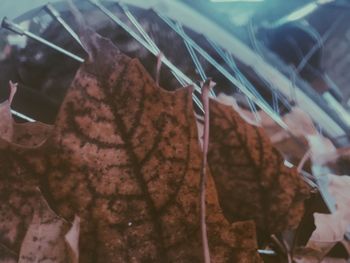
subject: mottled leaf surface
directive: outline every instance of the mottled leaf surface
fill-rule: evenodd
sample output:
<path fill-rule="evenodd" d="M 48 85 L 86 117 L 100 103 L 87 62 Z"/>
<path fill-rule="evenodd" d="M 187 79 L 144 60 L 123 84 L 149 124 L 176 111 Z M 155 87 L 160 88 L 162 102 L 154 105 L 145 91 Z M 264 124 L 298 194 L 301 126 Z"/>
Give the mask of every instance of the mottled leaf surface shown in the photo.
<path fill-rule="evenodd" d="M 232 108 L 221 104 L 215 100 L 211 100 L 210 107 L 210 126 L 209 163 L 212 174 L 216 184 L 221 205 L 226 216 L 231 222 L 252 219 L 257 223 L 257 228 L 266 233 L 275 233 L 291 227 L 295 227 L 299 222 L 303 214 L 304 206 L 303 201 L 308 194 L 309 188 L 299 176 L 295 169 L 291 169 L 284 166 L 284 161 L 278 151 L 273 147 L 261 128 L 247 124 Z"/>
<path fill-rule="evenodd" d="M 35 172 L 27 167 L 20 154 L 27 147 L 34 147 L 44 141 L 51 129 L 51 126 L 40 123 L 29 123 L 21 124 L 15 123 L 12 117 L 10 109 L 16 86 L 11 83 L 11 88 L 10 99 L 0 104 L 0 180 L 0 262 L 17 262 L 20 252 L 21 244 L 32 219 L 34 211 L 40 205 L 41 199 L 41 195 L 37 188 L 39 184 L 37 177 L 33 176 Z M 12 150 L 8 150 L 11 144 Z"/>
<path fill-rule="evenodd" d="M 40 185 L 51 207 L 61 216 L 72 221 L 76 213 L 81 218 L 80 231 L 80 262 L 202 262 L 199 216 L 199 175 L 201 158 L 192 106 L 192 89 L 187 88 L 174 92 L 167 92 L 158 87 L 137 60 L 128 58 L 122 54 L 108 41 L 101 38 L 91 31 L 87 43 L 91 52 L 88 61 L 79 69 L 60 111 L 53 131 L 45 143 L 32 149 L 19 151 L 13 144 L 5 144 L 0 151 L 1 159 L 6 153 L 10 166 L 2 170 L 12 178 L 15 170 L 37 175 L 41 178 Z M 213 180 L 209 176 L 207 186 L 207 223 L 212 262 L 260 262 L 256 247 L 255 225 L 252 221 L 240 222 L 231 225 L 224 217 L 219 205 Z"/>
<path fill-rule="evenodd" d="M 15 93 L 16 85 L 11 85 L 10 99 L 0 104 L 0 209 L 0 262 L 37 262 L 44 259 L 47 262 L 66 262 L 66 257 L 62 250 L 60 244 L 64 239 L 58 240 L 58 233 L 62 238 L 63 230 L 63 221 L 56 216 L 54 217 L 53 213 L 46 204 L 38 188 L 39 184 L 38 170 L 41 170 L 42 162 L 38 160 L 37 155 L 43 152 L 36 148 L 44 143 L 52 129 L 52 125 L 47 125 L 39 122 L 31 123 L 16 123 L 13 118 L 11 112 L 11 103 Z M 36 162 L 37 166 L 29 164 L 30 161 Z"/>
<path fill-rule="evenodd" d="M 66 244 L 64 236 L 68 229 L 68 224 L 64 221 L 52 211 L 44 200 L 39 200 L 41 201 L 35 208 L 32 220 L 22 243 L 18 263 L 44 262 L 51 263 L 68 263 L 69 261 L 68 253 L 66 251 Z"/>

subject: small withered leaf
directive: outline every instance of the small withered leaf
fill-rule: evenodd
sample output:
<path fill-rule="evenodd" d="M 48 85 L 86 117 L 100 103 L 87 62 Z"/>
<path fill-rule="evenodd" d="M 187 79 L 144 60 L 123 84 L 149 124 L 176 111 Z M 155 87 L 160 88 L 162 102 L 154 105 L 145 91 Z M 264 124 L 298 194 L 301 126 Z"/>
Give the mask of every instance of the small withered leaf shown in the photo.
<path fill-rule="evenodd" d="M 284 160 L 279 153 L 272 145 L 262 129 L 248 124 L 230 106 L 226 106 L 214 100 L 210 100 L 210 140 L 208 156 L 210 169 L 216 184 L 220 202 L 226 217 L 232 222 L 244 220 L 255 220 L 260 231 L 269 234 L 279 232 L 285 229 L 297 226 L 303 214 L 304 207 L 303 200 L 308 196 L 309 188 L 294 169 L 287 168 L 284 164 Z"/>

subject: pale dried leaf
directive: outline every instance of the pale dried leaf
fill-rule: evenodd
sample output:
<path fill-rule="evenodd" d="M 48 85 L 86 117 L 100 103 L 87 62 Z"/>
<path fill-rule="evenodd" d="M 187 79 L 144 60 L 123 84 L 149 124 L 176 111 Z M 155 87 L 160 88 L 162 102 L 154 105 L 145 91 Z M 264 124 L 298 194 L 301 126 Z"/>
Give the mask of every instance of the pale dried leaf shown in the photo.
<path fill-rule="evenodd" d="M 13 128 L 12 143 L 18 145 L 22 147 L 37 147 L 45 142 L 48 138 L 53 129 L 53 127 L 54 126 L 43 123 L 37 121 L 37 122 L 16 123 L 15 121 L 13 124 Z"/>
<path fill-rule="evenodd" d="M 336 243 L 343 240 L 344 236 L 348 229 L 350 225 L 350 212 L 349 208 L 350 198 L 350 176 L 344 176 L 328 175 L 328 190 L 331 195 L 335 199 L 337 211 L 332 214 L 324 214 L 314 213 L 315 222 L 316 228 L 312 234 L 308 243 L 307 246 L 316 249 L 320 251 L 321 255 L 325 255 Z"/>
<path fill-rule="evenodd" d="M 67 247 L 68 252 L 70 256 L 70 263 L 78 263 L 79 261 L 79 244 L 80 224 L 80 218 L 77 216 L 75 216 L 74 220 L 71 227 L 65 236 L 65 239 Z"/>
<path fill-rule="evenodd" d="M 9 99 L 4 102 L 0 104 L 0 137 L 6 140 L 10 141 L 12 140 L 13 132 L 13 121 L 11 111 L 11 105 L 12 101 L 17 89 L 17 84 L 13 84 L 10 80 L 10 94 Z"/>
<path fill-rule="evenodd" d="M 299 138 L 303 138 L 308 135 L 318 134 L 317 130 L 314 125 L 312 119 L 302 110 L 298 107 L 293 107 L 290 112 L 281 117 L 288 127 L 288 132 L 279 127 L 277 123 L 272 120 L 269 116 L 263 116 L 262 121 L 262 125 L 265 129 L 268 134 L 272 137 L 274 137 L 273 142 L 278 143 L 278 139 L 283 140 L 292 136 Z M 279 134 L 277 135 L 274 134 Z"/>
<path fill-rule="evenodd" d="M 342 214 L 337 211 L 335 213 L 329 214 L 314 213 L 314 217 L 316 229 L 312 234 L 310 238 L 310 242 L 315 243 L 322 242 L 327 243 L 331 243 L 335 244 L 337 242 L 342 240 L 345 233 L 347 229 L 347 223 L 343 219 Z M 308 247 L 315 247 L 313 244 Z"/>
<path fill-rule="evenodd" d="M 302 247 L 296 250 L 294 254 L 293 261 L 295 263 L 347 263 L 348 261 L 344 259 L 340 258 L 338 258 L 324 257 L 324 256 L 321 251 L 316 248 Z"/>
<path fill-rule="evenodd" d="M 285 130 L 276 123 L 269 115 L 262 111 L 259 111 L 258 115 L 259 114 L 261 121 L 259 126 L 263 127 L 266 133 L 269 137 L 272 143 L 285 157 L 287 159 L 294 164 L 297 165 L 309 148 L 305 137 L 308 134 L 313 134 L 317 132 L 310 117 L 306 114 L 298 107 L 293 107 L 290 112 L 281 117 L 282 119 L 288 127 L 288 131 Z M 242 116 L 249 116 L 247 111 L 243 111 L 243 114 L 239 114 Z M 250 119 L 254 118 L 253 114 L 249 112 L 250 114 L 249 120 Z M 254 124 L 254 121 L 249 123 Z M 245 120 L 248 118 L 244 118 Z"/>
<path fill-rule="evenodd" d="M 319 134 L 316 128 L 313 123 L 312 119 L 301 109 L 298 107 L 293 107 L 291 111 L 283 116 L 283 119 L 285 123 L 286 123 L 288 127 L 290 132 L 296 137 L 304 137 L 307 135 Z"/>
<path fill-rule="evenodd" d="M 330 257 L 325 258 L 320 261 L 317 257 L 307 256 L 300 258 L 295 258 L 293 262 L 296 263 L 347 263 L 349 262 L 345 259 L 339 258 L 328 258 Z"/>
<path fill-rule="evenodd" d="M 339 258 L 334 258 L 326 257 L 328 258 L 324 258 L 321 262 L 322 263 L 348 263 L 349 261 L 345 259 Z"/>
<path fill-rule="evenodd" d="M 67 223 L 61 218 L 56 215 L 49 207 L 45 201 L 41 198 L 41 203 L 36 207 L 31 224 L 30 225 L 21 246 L 19 259 L 19 263 L 25 263 L 40 262 L 44 261 L 48 263 L 61 263 L 69 262 L 68 259 L 64 238 L 64 234 L 67 229 Z"/>
<path fill-rule="evenodd" d="M 261 126 L 259 122 L 257 122 L 252 112 L 244 109 L 239 106 L 235 98 L 232 96 L 227 95 L 223 93 L 220 93 L 215 99 L 219 102 L 225 105 L 230 106 L 248 123 L 252 125 L 259 126 Z M 264 115 L 268 115 L 262 111 L 260 111 L 259 114 Z"/>
<path fill-rule="evenodd" d="M 328 175 L 329 183 L 329 191 L 331 195 L 335 198 L 338 211 L 342 214 L 342 218 L 347 222 L 348 226 L 350 225 L 350 211 L 349 207 L 350 201 L 350 176 L 344 175 L 345 176 L 332 175 Z"/>
<path fill-rule="evenodd" d="M 311 153 L 311 157 L 312 165 L 315 166 L 323 166 L 328 162 L 335 159 L 337 156 L 337 152 L 336 148 L 332 142 L 327 138 L 319 134 L 311 134 L 313 135 L 308 135 L 306 136 L 309 146 Z"/>

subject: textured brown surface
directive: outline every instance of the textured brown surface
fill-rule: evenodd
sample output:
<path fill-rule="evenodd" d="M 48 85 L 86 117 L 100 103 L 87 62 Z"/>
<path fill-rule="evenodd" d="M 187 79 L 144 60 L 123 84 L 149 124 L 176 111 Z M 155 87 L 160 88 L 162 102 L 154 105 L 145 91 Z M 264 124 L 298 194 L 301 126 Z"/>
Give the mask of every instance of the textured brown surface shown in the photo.
<path fill-rule="evenodd" d="M 16 178 L 14 171 L 21 171 L 22 177 L 37 176 L 41 179 L 41 188 L 50 204 L 58 214 L 70 220 L 77 214 L 81 217 L 80 253 L 82 262 L 202 262 L 199 216 L 199 174 L 201 158 L 192 106 L 192 89 L 186 88 L 172 93 L 164 91 L 155 84 L 137 60 L 133 60 L 119 53 L 110 42 L 89 31 L 89 38 L 84 40 L 89 47 L 91 60 L 80 68 L 61 108 L 53 132 L 44 144 L 28 150 L 4 141 L 0 142 L 0 160 L 7 160 L 0 164 L 1 175 L 6 178 Z M 245 222 L 238 222 L 232 225 L 225 220 L 220 209 L 213 180 L 209 176 L 207 187 L 207 223 L 212 262 L 260 262 L 256 250 L 255 224 L 251 221 Z"/>
<path fill-rule="evenodd" d="M 10 113 L 10 104 L 5 102 L 0 109 L 0 115 L 8 117 L 0 120 L 0 126 L 5 129 L 0 129 L 0 219 L 0 262 L 17 262 L 19 255 L 23 239 L 31 223 L 34 212 L 41 210 L 42 200 L 42 196 L 38 188 L 39 184 L 38 177 L 34 176 L 35 173 L 27 164 L 21 153 L 27 147 L 35 147 L 44 141 L 51 129 L 51 126 L 40 123 L 32 123 L 20 124 L 14 123 Z M 12 145 L 12 150 L 8 150 L 9 145 Z"/>
<path fill-rule="evenodd" d="M 34 211 L 40 207 L 42 201 L 41 194 L 38 189 L 39 182 L 37 178 L 32 176 L 33 171 L 27 167 L 20 154 L 24 147 L 33 147 L 43 142 L 51 130 L 51 126 L 40 123 L 36 123 L 16 124 L 12 118 L 10 110 L 11 99 L 0 104 L 0 166 L 1 170 L 0 175 L 0 262 L 17 262 L 22 241 L 31 222 Z M 13 143 L 13 151 L 8 151 L 7 147 Z"/>
<path fill-rule="evenodd" d="M 0 176 L 0 256 L 0 262 L 7 262 L 6 260 L 17 262 L 22 241 L 28 228 L 38 201 L 40 198 L 40 194 L 36 187 L 38 185 L 38 181 L 28 176 L 30 171 L 24 171 L 27 169 L 21 169 L 22 165 L 20 159 L 18 159 L 11 153 L 7 153 L 5 157 L 1 149 L 0 158 L 1 162 L 0 165 L 1 169 Z"/>
<path fill-rule="evenodd" d="M 248 124 L 230 107 L 211 100 L 210 105 L 210 140 L 208 158 L 211 171 L 214 178 L 222 207 L 226 217 L 232 222 L 253 219 L 257 224 L 257 228 L 268 234 L 275 233 L 290 227 L 295 227 L 299 222 L 303 214 L 304 207 L 303 202 L 308 192 L 308 188 L 295 170 L 285 167 L 283 159 L 277 150 L 273 148 L 268 138 L 264 133 L 262 129 Z"/>

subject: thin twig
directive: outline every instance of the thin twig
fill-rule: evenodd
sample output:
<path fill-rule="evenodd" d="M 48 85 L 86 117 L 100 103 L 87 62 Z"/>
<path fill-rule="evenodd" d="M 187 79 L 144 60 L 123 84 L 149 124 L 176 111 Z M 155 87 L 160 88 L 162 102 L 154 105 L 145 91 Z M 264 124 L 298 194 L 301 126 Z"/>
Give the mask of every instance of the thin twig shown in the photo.
<path fill-rule="evenodd" d="M 204 110 L 204 123 L 203 146 L 203 154 L 200 185 L 200 190 L 201 222 L 201 229 L 204 260 L 205 263 L 210 263 L 210 254 L 208 240 L 206 224 L 206 183 L 207 177 L 206 172 L 207 160 L 207 156 L 209 140 L 209 93 L 211 88 L 214 87 L 215 83 L 209 79 L 203 83 L 202 88 L 202 102 Z"/>
<path fill-rule="evenodd" d="M 303 156 L 298 165 L 297 168 L 298 173 L 300 173 L 302 171 L 305 164 L 308 159 L 309 161 L 309 159 L 311 155 L 311 150 L 309 149 Z"/>
<path fill-rule="evenodd" d="M 276 234 L 275 236 L 274 234 L 270 236 L 272 241 L 275 243 L 280 250 L 280 251 L 286 255 L 288 254 L 288 252 L 285 246 L 276 236 Z"/>
<path fill-rule="evenodd" d="M 8 101 L 9 101 L 9 105 L 11 105 L 14 97 L 16 93 L 18 85 L 18 83 L 13 83 L 10 79 L 9 83 L 10 89 L 10 93 Z"/>
<path fill-rule="evenodd" d="M 286 250 L 287 255 L 287 259 L 288 263 L 292 263 L 292 256 L 290 248 L 288 244 L 285 239 L 282 239 L 282 241 Z"/>
<path fill-rule="evenodd" d="M 156 83 L 158 87 L 159 85 L 160 77 L 160 73 L 162 62 L 163 53 L 161 52 L 159 52 L 159 54 L 157 56 L 156 74 Z"/>

